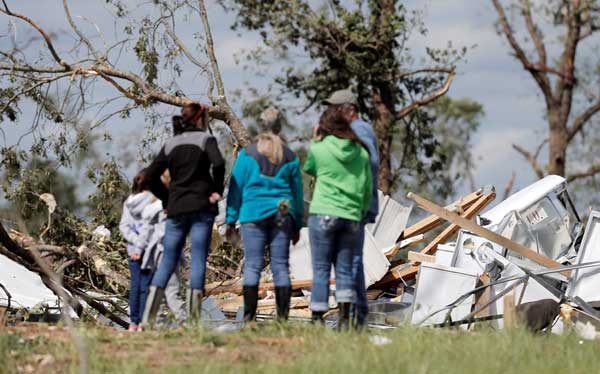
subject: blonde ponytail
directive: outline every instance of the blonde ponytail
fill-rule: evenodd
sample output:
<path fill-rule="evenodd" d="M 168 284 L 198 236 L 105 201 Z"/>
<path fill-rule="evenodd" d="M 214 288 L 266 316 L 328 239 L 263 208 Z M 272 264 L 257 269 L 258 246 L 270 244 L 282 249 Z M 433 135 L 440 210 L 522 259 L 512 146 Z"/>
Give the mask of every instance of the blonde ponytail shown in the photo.
<path fill-rule="evenodd" d="M 281 164 L 283 160 L 283 143 L 280 137 L 272 133 L 263 133 L 258 135 L 257 140 L 257 149 L 259 153 L 268 158 L 269 162 L 275 165 Z"/>

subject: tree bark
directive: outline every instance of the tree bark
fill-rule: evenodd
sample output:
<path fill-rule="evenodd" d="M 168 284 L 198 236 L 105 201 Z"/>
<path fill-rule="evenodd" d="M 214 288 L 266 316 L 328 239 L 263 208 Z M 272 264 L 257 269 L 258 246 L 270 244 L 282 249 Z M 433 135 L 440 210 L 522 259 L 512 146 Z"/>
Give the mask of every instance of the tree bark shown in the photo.
<path fill-rule="evenodd" d="M 568 145 L 566 124 L 561 124 L 555 125 L 551 123 L 549 131 L 549 157 L 548 172 L 555 175 L 564 176 L 566 175 L 566 167 L 567 149 Z"/>
<path fill-rule="evenodd" d="M 392 189 L 391 147 L 391 131 L 395 118 L 393 99 L 390 96 L 389 90 L 376 89 L 373 90 L 372 96 L 374 112 L 374 129 L 378 139 L 379 151 L 379 157 L 380 161 L 378 174 L 379 178 L 379 189 L 385 194 L 389 194 Z M 387 95 L 384 91 L 388 91 Z"/>

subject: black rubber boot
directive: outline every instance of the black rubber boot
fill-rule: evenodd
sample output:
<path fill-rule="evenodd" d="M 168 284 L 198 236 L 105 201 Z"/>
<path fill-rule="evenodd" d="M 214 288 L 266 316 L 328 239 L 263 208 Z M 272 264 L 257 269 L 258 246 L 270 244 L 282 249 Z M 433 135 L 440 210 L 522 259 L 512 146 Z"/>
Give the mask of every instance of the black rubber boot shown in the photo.
<path fill-rule="evenodd" d="M 352 324 L 354 329 L 359 332 L 363 332 L 367 328 L 368 324 L 366 320 L 367 319 L 361 320 L 359 317 L 359 308 L 357 305 L 353 305 L 352 309 L 354 314 L 352 320 Z"/>
<path fill-rule="evenodd" d="M 188 320 L 192 323 L 196 323 L 201 320 L 202 308 L 202 303 L 204 295 L 203 290 L 199 289 L 189 289 L 188 292 L 187 298 L 188 316 Z"/>
<path fill-rule="evenodd" d="M 150 286 L 148 293 L 145 309 L 144 311 L 141 325 L 143 330 L 152 329 L 154 325 L 159 308 L 164 297 L 164 289 L 154 286 Z"/>
<path fill-rule="evenodd" d="M 350 309 L 352 305 L 351 303 L 338 303 L 338 322 L 337 327 L 338 331 L 345 331 L 349 330 L 350 320 Z"/>
<path fill-rule="evenodd" d="M 256 320 L 256 314 L 258 299 L 258 286 L 243 286 L 244 312 L 244 322 L 251 322 Z"/>
<path fill-rule="evenodd" d="M 325 326 L 325 323 L 324 316 L 326 312 L 318 311 L 312 311 L 311 322 L 312 324 Z"/>
<path fill-rule="evenodd" d="M 286 287 L 276 287 L 275 290 L 277 310 L 277 320 L 284 321 L 288 319 L 289 314 L 292 289 L 289 285 Z"/>

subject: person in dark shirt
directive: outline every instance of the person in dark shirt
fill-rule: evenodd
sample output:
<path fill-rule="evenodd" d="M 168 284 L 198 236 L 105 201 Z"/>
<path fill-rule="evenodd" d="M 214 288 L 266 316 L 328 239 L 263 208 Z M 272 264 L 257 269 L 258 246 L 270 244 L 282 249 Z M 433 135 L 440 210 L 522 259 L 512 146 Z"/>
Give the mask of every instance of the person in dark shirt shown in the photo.
<path fill-rule="evenodd" d="M 154 320 L 168 281 L 177 266 L 187 235 L 191 234 L 191 266 L 190 287 L 188 293 L 188 317 L 196 321 L 200 317 L 205 279 L 206 262 L 210 246 L 213 223 L 218 211 L 217 204 L 223 192 L 224 187 L 225 163 L 215 139 L 208 131 L 208 115 L 205 107 L 196 103 L 191 103 L 182 108 L 182 117 L 185 127 L 182 133 L 168 140 L 152 163 L 146 170 L 147 182 L 155 196 L 161 199 L 167 211 L 163 258 L 152 280 L 141 326 L 148 326 Z M 172 182 L 167 190 L 159 178 L 167 168 L 170 172 Z"/>

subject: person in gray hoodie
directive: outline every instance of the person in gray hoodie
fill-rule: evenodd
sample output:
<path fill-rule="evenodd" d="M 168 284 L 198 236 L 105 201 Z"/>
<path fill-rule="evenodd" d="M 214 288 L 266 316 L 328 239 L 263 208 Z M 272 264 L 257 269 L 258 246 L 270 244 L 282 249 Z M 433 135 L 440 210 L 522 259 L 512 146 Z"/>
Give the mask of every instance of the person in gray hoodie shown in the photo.
<path fill-rule="evenodd" d="M 133 180 L 132 189 L 132 193 L 125 202 L 119 228 L 128 245 L 128 263 L 131 275 L 130 280 L 130 293 L 129 297 L 130 317 L 130 322 L 129 331 L 137 331 L 143 315 L 149 287 L 152 277 L 152 272 L 147 270 L 142 270 L 142 251 L 135 244 L 138 239 L 140 230 L 142 225 L 142 213 L 145 207 L 152 203 L 153 196 L 145 185 L 143 172 L 139 172 Z"/>
<path fill-rule="evenodd" d="M 142 261 L 141 265 L 142 271 L 150 271 L 153 275 L 160 263 L 164 249 L 162 242 L 165 234 L 166 214 L 161 200 L 154 198 L 153 202 L 145 207 L 142 213 L 142 224 L 135 246 L 143 251 Z M 170 278 L 165 289 L 165 297 L 167 305 L 174 315 L 179 325 L 186 321 L 187 315 L 181 295 L 179 273 L 177 269 Z M 163 173 L 161 179 L 167 188 L 170 182 L 170 176 L 168 170 Z M 184 260 L 184 256 L 181 256 L 179 267 L 182 267 Z"/>

